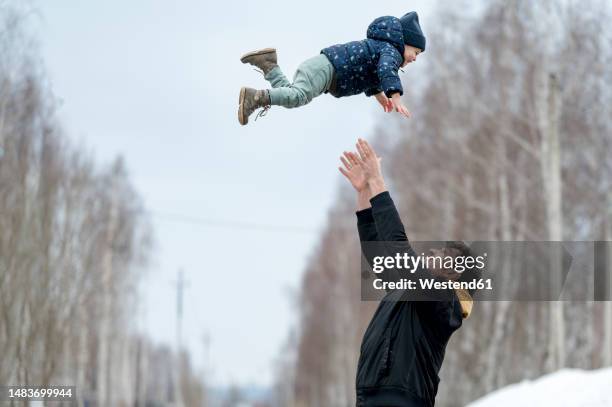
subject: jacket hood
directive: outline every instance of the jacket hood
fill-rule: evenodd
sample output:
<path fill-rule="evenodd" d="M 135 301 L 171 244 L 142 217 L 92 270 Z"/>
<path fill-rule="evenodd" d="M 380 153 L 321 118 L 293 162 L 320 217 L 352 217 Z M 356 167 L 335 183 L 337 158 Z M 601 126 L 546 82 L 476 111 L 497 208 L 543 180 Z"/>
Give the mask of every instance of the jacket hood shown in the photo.
<path fill-rule="evenodd" d="M 462 319 L 466 319 L 470 316 L 473 306 L 473 299 L 471 295 L 466 290 L 462 289 L 456 289 L 455 291 L 460 303 L 462 311 Z"/>
<path fill-rule="evenodd" d="M 403 58 L 404 48 L 404 41 L 402 25 L 398 18 L 391 16 L 377 17 L 368 27 L 367 32 L 367 38 L 369 39 L 383 41 L 390 43 L 395 47 Z"/>

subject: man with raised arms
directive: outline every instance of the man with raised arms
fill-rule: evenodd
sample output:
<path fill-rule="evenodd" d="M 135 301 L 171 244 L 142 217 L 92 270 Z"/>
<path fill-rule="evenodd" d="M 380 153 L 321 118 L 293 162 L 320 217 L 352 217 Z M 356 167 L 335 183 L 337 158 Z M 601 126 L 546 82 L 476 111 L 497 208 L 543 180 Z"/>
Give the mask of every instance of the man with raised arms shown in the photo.
<path fill-rule="evenodd" d="M 363 337 L 357 371 L 356 386 L 358 407 L 387 407 L 434 406 L 438 387 L 440 370 L 449 338 L 469 315 L 472 307 L 472 293 L 468 290 L 445 290 L 442 295 L 436 296 L 425 292 L 419 300 L 405 299 L 406 290 L 388 290 L 380 303 Z M 341 159 L 343 166 L 338 168 L 356 190 L 358 203 L 357 220 L 358 230 L 364 256 L 371 266 L 373 254 L 366 247 L 366 242 L 376 241 L 388 246 L 388 252 L 405 252 L 416 256 L 409 244 L 402 221 L 387 189 L 381 172 L 380 159 L 368 143 L 360 139 L 357 144 L 357 153 L 345 152 Z M 434 278 L 441 281 L 459 281 L 479 278 L 479 271 L 474 268 L 467 269 L 462 273 L 446 268 L 419 269 L 411 278 Z M 443 247 L 431 249 L 430 254 L 436 256 L 471 256 L 470 248 L 462 242 L 447 242 Z"/>

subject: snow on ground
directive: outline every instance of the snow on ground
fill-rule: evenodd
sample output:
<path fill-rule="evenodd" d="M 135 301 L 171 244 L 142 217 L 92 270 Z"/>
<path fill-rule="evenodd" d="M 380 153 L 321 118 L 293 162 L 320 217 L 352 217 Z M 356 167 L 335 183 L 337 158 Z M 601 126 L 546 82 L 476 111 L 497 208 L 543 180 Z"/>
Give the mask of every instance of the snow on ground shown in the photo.
<path fill-rule="evenodd" d="M 612 406 L 612 367 L 603 369 L 587 371 L 576 369 L 564 369 L 541 377 L 532 381 L 525 381 L 508 386 L 493 392 L 469 404 L 468 407 L 514 407 L 518 406 L 559 407 L 605 407 Z"/>

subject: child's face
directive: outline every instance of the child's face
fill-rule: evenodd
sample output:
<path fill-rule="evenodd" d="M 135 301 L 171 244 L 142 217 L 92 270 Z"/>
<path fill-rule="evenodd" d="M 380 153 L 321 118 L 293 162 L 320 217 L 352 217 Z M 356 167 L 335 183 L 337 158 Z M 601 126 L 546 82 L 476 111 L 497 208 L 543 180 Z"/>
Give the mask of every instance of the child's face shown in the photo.
<path fill-rule="evenodd" d="M 408 64 L 412 62 L 416 61 L 417 56 L 422 52 L 421 49 L 409 45 L 405 45 L 404 50 L 403 56 L 404 60 L 402 64 L 402 67 L 404 67 Z"/>

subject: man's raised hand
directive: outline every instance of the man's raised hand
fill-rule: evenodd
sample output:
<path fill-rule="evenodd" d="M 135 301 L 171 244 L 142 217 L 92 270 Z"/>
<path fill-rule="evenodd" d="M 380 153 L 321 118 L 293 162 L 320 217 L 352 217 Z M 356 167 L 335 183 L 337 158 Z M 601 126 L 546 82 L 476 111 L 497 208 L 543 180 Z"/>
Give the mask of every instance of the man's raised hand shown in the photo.
<path fill-rule="evenodd" d="M 360 138 L 356 144 L 356 147 L 359 154 L 359 163 L 363 169 L 367 182 L 374 178 L 382 178 L 382 174 L 380 164 L 380 159 L 377 155 L 373 148 L 364 140 Z"/>
<path fill-rule="evenodd" d="M 339 167 L 340 172 L 346 177 L 357 192 L 361 192 L 367 189 L 368 186 L 364 171 L 360 164 L 359 159 L 355 153 L 345 151 L 340 159 L 344 167 Z"/>
<path fill-rule="evenodd" d="M 357 150 L 359 154 L 359 163 L 364 173 L 368 185 L 370 189 L 371 193 L 375 195 L 386 190 L 386 189 L 380 163 L 381 159 L 367 141 L 360 138 L 356 145 Z"/>

